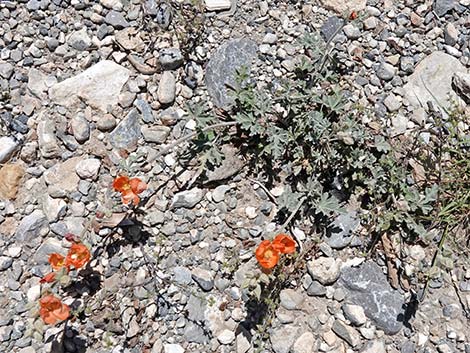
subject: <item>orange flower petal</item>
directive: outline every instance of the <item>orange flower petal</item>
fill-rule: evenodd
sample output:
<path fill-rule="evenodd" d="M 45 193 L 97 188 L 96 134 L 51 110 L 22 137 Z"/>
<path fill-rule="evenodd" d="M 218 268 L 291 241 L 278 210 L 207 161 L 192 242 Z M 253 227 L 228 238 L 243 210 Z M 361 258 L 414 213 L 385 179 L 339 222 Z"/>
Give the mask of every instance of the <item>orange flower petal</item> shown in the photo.
<path fill-rule="evenodd" d="M 53 253 L 49 255 L 49 259 L 48 260 L 54 270 L 58 270 L 64 266 L 64 260 L 65 260 L 64 256 L 61 255 L 57 253 Z"/>
<path fill-rule="evenodd" d="M 91 255 L 89 250 L 84 244 L 80 243 L 73 243 L 65 259 L 65 266 L 72 266 L 76 269 L 82 268 L 86 263 L 90 261 Z"/>
<path fill-rule="evenodd" d="M 40 283 L 49 283 L 54 282 L 56 278 L 56 273 L 54 272 L 53 272 L 46 274 L 42 279 L 41 277 Z"/>
<path fill-rule="evenodd" d="M 296 244 L 293 238 L 285 234 L 280 234 L 275 237 L 275 238 L 272 243 L 274 248 L 281 253 L 286 254 L 291 254 L 295 252 Z"/>
<path fill-rule="evenodd" d="M 131 189 L 135 194 L 139 194 L 143 192 L 143 191 L 147 189 L 147 184 L 143 182 L 138 178 L 132 178 L 131 180 L 130 178 L 129 184 L 131 188 Z"/>
<path fill-rule="evenodd" d="M 125 176 L 119 176 L 115 178 L 113 182 L 113 187 L 116 191 L 120 191 L 121 192 L 130 188 L 129 183 L 129 177 Z"/>
<path fill-rule="evenodd" d="M 43 297 L 39 300 L 40 308 L 39 313 L 41 317 L 46 324 L 55 324 L 56 322 L 65 320 L 69 317 L 70 313 L 70 309 L 68 305 L 62 303 L 59 298 L 55 297 L 55 296 L 51 294 Z"/>
<path fill-rule="evenodd" d="M 256 258 L 261 266 L 266 269 L 270 269 L 274 267 L 278 263 L 280 255 L 279 251 L 274 248 L 270 240 L 263 240 L 260 244 L 256 250 L 255 253 Z"/>
<path fill-rule="evenodd" d="M 123 204 L 127 205 L 128 204 L 132 202 L 134 202 L 135 205 L 137 205 L 140 200 L 140 199 L 132 190 L 128 190 L 124 192 L 123 191 L 121 197 Z"/>

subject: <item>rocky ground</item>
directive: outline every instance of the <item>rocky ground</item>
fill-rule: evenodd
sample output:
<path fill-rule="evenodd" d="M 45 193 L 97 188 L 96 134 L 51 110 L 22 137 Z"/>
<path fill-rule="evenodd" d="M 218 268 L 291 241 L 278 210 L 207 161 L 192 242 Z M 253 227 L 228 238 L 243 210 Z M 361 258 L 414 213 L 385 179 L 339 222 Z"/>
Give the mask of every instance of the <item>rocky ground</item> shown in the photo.
<path fill-rule="evenodd" d="M 265 232 L 275 230 L 276 202 L 272 197 L 281 195 L 284 184 L 270 191 L 244 168 L 244 162 L 233 152 L 222 167 L 208 173 L 208 183 L 194 183 L 199 171 L 180 167 L 174 149 L 155 159 L 163 147 L 197 128 L 188 111 L 187 102 L 205 102 L 217 109 L 227 109 L 231 102 L 225 83 L 233 81 L 235 68 L 247 64 L 261 88 L 293 71 L 300 52 L 294 43 L 306 32 L 319 31 L 325 40 L 331 39 L 338 59 L 345 69 L 341 82 L 351 102 L 367 107 L 397 135 L 426 123 L 427 111 L 420 105 L 423 101 L 446 106 L 449 98 L 470 103 L 470 0 L 342 0 L 297 1 L 206 0 L 201 9 L 206 18 L 200 23 L 190 17 L 195 8 L 175 4 L 172 18 L 169 3 L 148 0 L 0 0 L 0 163 L 19 165 L 24 172 L 16 192 L 17 178 L 0 169 L 0 352 L 179 352 L 252 352 L 256 309 L 249 306 L 241 284 L 257 265 L 253 252 Z M 305 276 L 280 293 L 280 305 L 269 329 L 263 351 L 279 353 L 333 352 L 394 353 L 470 352 L 470 266 L 460 265 L 441 280 L 432 281 L 424 300 L 418 304 L 412 292 L 392 288 L 387 279 L 385 257 L 379 252 L 367 257 L 362 253 L 357 221 L 345 215 L 336 221 L 340 231 L 322 240 L 315 260 L 307 260 Z M 77 309 L 86 301 L 87 307 L 78 320 L 70 321 L 62 337 L 63 326 L 48 327 L 41 341 L 25 334 L 31 326 L 30 307 L 39 299 L 39 279 L 49 271 L 48 253 L 64 253 L 69 243 L 62 237 L 68 232 L 82 234 L 96 255 L 81 281 L 74 286 L 65 301 Z M 110 188 L 114 177 L 125 169 L 149 183 L 149 189 L 143 193 L 144 228 L 129 224 L 124 235 L 111 231 L 111 225 L 91 232 L 88 221 L 99 211 L 121 208 L 118 195 Z M 404 246 L 406 268 L 412 273 L 430 262 L 432 253 L 420 245 Z M 299 225 L 291 229 L 300 243 L 312 238 L 310 232 Z M 343 26 L 343 19 L 355 11 L 360 18 Z M 60 335 L 62 346 L 55 344 Z"/>

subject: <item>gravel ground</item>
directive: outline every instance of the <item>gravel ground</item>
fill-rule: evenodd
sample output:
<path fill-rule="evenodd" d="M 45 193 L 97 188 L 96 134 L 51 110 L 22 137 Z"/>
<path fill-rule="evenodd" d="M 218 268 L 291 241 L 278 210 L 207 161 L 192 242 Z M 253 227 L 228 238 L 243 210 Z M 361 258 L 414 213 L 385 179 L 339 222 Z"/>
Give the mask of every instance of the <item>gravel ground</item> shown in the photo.
<path fill-rule="evenodd" d="M 301 52 L 295 44 L 304 33 L 318 30 L 326 41 L 337 33 L 332 42 L 344 73 L 341 83 L 351 103 L 365 106 L 397 136 L 426 123 L 427 115 L 420 102 L 430 101 L 446 105 L 449 96 L 464 106 L 470 99 L 470 0 L 345 0 L 295 1 L 206 0 L 201 9 L 205 21 L 188 20 L 195 10 L 187 4 L 171 13 L 168 3 L 149 0 L 1 0 L 0 11 L 0 164 L 15 163 L 25 173 L 17 190 L 0 185 L 0 352 L 166 352 L 253 352 L 256 308 L 250 307 L 241 284 L 258 265 L 252 253 L 264 234 L 276 228 L 277 205 L 271 194 L 280 195 L 285 185 L 268 191 L 250 175 L 244 161 L 232 150 L 225 165 L 209 173 L 209 184 L 194 183 L 199 170 L 182 168 L 173 149 L 155 160 L 158 150 L 195 129 L 195 122 L 188 114 L 187 103 L 205 102 L 217 109 L 227 109 L 232 102 L 225 85 L 240 65 L 247 65 L 260 87 L 271 85 L 293 70 Z M 460 265 L 441 280 L 431 281 L 425 300 L 418 305 L 411 292 L 392 288 L 387 279 L 385 258 L 379 253 L 371 259 L 364 257 L 358 248 L 362 242 L 354 216 L 336 220 L 342 231 L 321 241 L 316 259 L 307 261 L 305 275 L 280 292 L 280 305 L 269 328 L 264 352 L 287 353 L 327 352 L 400 353 L 470 352 L 470 266 Z M 48 254 L 66 252 L 70 244 L 63 236 L 68 233 L 80 234 L 97 254 L 81 279 L 68 289 L 64 302 L 78 309 L 86 301 L 86 311 L 66 326 L 48 326 L 41 341 L 27 334 L 33 322 L 29 312 L 40 296 L 39 280 L 49 271 Z M 132 173 L 150 185 L 142 195 L 143 227 L 130 223 L 113 232 L 105 224 L 92 233 L 87 220 L 104 210 L 120 211 L 119 197 L 110 186 L 126 160 L 132 160 Z M 418 245 L 404 247 L 406 269 L 412 274 L 431 261 L 432 253 Z M 307 224 L 298 223 L 293 230 L 299 243 L 312 238 Z M 343 26 L 342 15 L 358 12 L 359 18 Z M 457 77 L 459 85 L 452 85 L 452 77 Z"/>

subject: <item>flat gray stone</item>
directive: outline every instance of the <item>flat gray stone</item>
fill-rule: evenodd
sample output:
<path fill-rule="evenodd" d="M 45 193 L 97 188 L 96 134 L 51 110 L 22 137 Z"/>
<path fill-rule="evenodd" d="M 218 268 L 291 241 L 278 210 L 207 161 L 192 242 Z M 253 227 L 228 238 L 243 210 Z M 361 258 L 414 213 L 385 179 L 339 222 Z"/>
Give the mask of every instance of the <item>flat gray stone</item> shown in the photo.
<path fill-rule="evenodd" d="M 327 233 L 326 243 L 332 248 L 337 249 L 342 249 L 350 244 L 354 236 L 354 232 L 359 225 L 361 220 L 357 216 L 356 212 L 352 211 L 347 213 L 339 215 L 332 223 Z"/>
<path fill-rule="evenodd" d="M 40 237 L 46 234 L 49 230 L 49 226 L 48 221 L 46 217 L 43 212 L 39 210 L 35 210 L 35 211 L 23 218 L 17 229 L 15 233 L 15 237 L 17 241 L 27 244 L 36 237 Z"/>
<path fill-rule="evenodd" d="M 214 286 L 214 278 L 212 273 L 206 270 L 199 268 L 195 268 L 192 272 L 192 277 L 197 284 L 205 291 L 210 291 Z"/>
<path fill-rule="evenodd" d="M 105 22 L 110 25 L 117 29 L 121 29 L 125 28 L 129 26 L 129 24 L 122 14 L 122 13 L 112 10 L 110 11 L 109 11 L 105 18 Z"/>
<path fill-rule="evenodd" d="M 142 116 L 142 120 L 146 123 L 153 123 L 154 121 L 153 111 L 150 105 L 145 101 L 141 99 L 138 99 L 134 101 L 134 106 L 141 112 Z"/>
<path fill-rule="evenodd" d="M 206 334 L 204 330 L 202 325 L 198 325 L 192 322 L 189 322 L 185 327 L 183 335 L 186 341 L 196 343 L 202 344 L 206 344 L 209 342 L 209 338 Z"/>
<path fill-rule="evenodd" d="M 84 51 L 86 50 L 91 46 L 92 42 L 90 37 L 88 36 L 86 27 L 82 29 L 71 34 L 67 40 L 67 43 L 73 48 L 79 51 Z"/>
<path fill-rule="evenodd" d="M 137 143 L 141 135 L 141 130 L 139 120 L 140 115 L 136 109 L 132 109 L 129 113 L 118 125 L 110 134 L 110 142 L 113 147 L 118 148 L 127 149 L 131 149 L 137 146 Z"/>
<path fill-rule="evenodd" d="M 2 77 L 6 79 L 9 79 L 12 75 L 14 71 L 14 67 L 12 64 L 5 62 L 0 62 L 0 77 Z"/>
<path fill-rule="evenodd" d="M 459 60 L 452 56 L 442 52 L 436 51 L 425 58 L 417 65 L 414 72 L 409 78 L 408 82 L 404 87 L 405 96 L 413 106 L 418 107 L 422 105 L 426 108 L 426 102 L 431 101 L 437 106 L 452 107 L 449 99 L 458 101 L 458 97 L 452 89 L 452 77 L 457 73 L 467 73 L 465 67 L 461 64 Z"/>
<path fill-rule="evenodd" d="M 347 325 L 339 320 L 335 320 L 332 326 L 332 331 L 342 339 L 346 341 L 347 343 L 353 347 L 356 347 L 361 341 L 359 333 L 353 328 Z"/>
<path fill-rule="evenodd" d="M 206 75 L 205 79 L 208 92 L 216 106 L 220 108 L 227 109 L 233 104 L 233 99 L 229 95 L 226 84 L 233 86 L 235 83 L 236 71 L 243 66 L 249 67 L 256 54 L 257 48 L 257 44 L 252 40 L 245 38 L 231 40 L 221 45 L 212 55 L 208 63 L 206 70 Z"/>
<path fill-rule="evenodd" d="M 173 268 L 174 278 L 174 280 L 178 283 L 182 285 L 186 285 L 191 283 L 192 275 L 190 270 L 185 267 L 181 266 L 177 266 Z"/>
<path fill-rule="evenodd" d="M 0 271 L 4 271 L 8 269 L 12 264 L 13 263 L 13 259 L 10 257 L 4 256 L 0 256 Z"/>
<path fill-rule="evenodd" d="M 364 310 L 367 317 L 386 333 L 391 335 L 399 332 L 403 323 L 404 308 L 403 310 L 404 300 L 402 295 L 391 287 L 381 269 L 376 263 L 368 261 L 356 268 L 351 267 L 343 269 L 339 281 L 347 290 L 346 301 L 361 306 Z"/>
<path fill-rule="evenodd" d="M 62 245 L 60 241 L 54 238 L 49 238 L 39 247 L 34 256 L 34 261 L 38 264 L 44 264 L 48 263 L 49 255 L 53 253 L 58 253 L 65 256 L 67 251 Z"/>
<path fill-rule="evenodd" d="M 179 67 L 183 64 L 184 60 L 183 56 L 179 48 L 165 48 L 160 50 L 159 55 L 159 61 L 161 65 L 164 70 L 173 70 Z"/>
<path fill-rule="evenodd" d="M 161 144 L 165 142 L 171 131 L 171 128 L 161 125 L 163 126 L 154 126 L 150 127 L 146 126 L 142 126 L 141 131 L 145 141 L 147 142 Z"/>
<path fill-rule="evenodd" d="M 207 306 L 207 302 L 202 298 L 198 297 L 194 295 L 190 295 L 190 296 L 186 305 L 186 309 L 188 314 L 188 319 L 194 322 L 203 322 L 205 318 L 205 313 Z"/>
<path fill-rule="evenodd" d="M 280 305 L 286 309 L 289 310 L 299 310 L 301 306 L 305 299 L 305 297 L 300 293 L 292 289 L 285 289 L 281 291 L 280 296 Z"/>
<path fill-rule="evenodd" d="M 272 331 L 270 338 L 272 349 L 275 353 L 289 353 L 296 340 L 298 336 L 299 327 L 292 325 L 282 325 L 282 326 Z"/>
<path fill-rule="evenodd" d="M 178 208 L 182 207 L 187 208 L 192 208 L 201 201 L 205 193 L 203 189 L 195 188 L 194 189 L 183 191 L 174 195 L 172 203 L 171 208 Z"/>
<path fill-rule="evenodd" d="M 229 178 L 235 175 L 244 167 L 244 163 L 242 159 L 238 155 L 238 149 L 225 145 L 221 148 L 223 155 L 224 153 L 224 158 L 220 166 L 212 170 L 207 171 L 207 183 L 224 180 Z"/>

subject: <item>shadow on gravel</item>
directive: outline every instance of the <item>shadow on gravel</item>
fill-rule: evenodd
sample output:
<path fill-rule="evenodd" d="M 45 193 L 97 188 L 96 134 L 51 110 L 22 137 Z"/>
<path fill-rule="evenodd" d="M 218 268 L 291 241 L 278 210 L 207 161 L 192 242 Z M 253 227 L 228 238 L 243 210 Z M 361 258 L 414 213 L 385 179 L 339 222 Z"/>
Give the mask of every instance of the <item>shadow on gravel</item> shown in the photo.
<path fill-rule="evenodd" d="M 416 293 L 412 293 L 411 297 L 408 303 L 403 304 L 402 308 L 404 309 L 404 313 L 403 314 L 399 314 L 397 318 L 397 321 L 402 322 L 405 327 L 412 331 L 413 331 L 413 329 L 410 322 L 415 316 L 419 306 L 419 302 L 418 297 Z"/>
<path fill-rule="evenodd" d="M 47 343 L 51 342 L 51 348 L 50 353 L 66 353 L 70 352 L 77 353 L 86 353 L 87 349 L 86 341 L 81 337 L 76 329 L 68 326 L 66 322 L 64 329 L 65 330 L 53 335 L 48 338 Z"/>
<path fill-rule="evenodd" d="M 268 305 L 264 302 L 255 298 L 251 298 L 245 303 L 245 307 L 247 311 L 247 315 L 244 321 L 240 322 L 236 330 L 236 335 L 241 333 L 250 343 L 252 339 L 251 331 L 252 329 L 257 330 L 259 325 L 263 324 L 264 321 L 268 313 L 269 309 Z"/>

